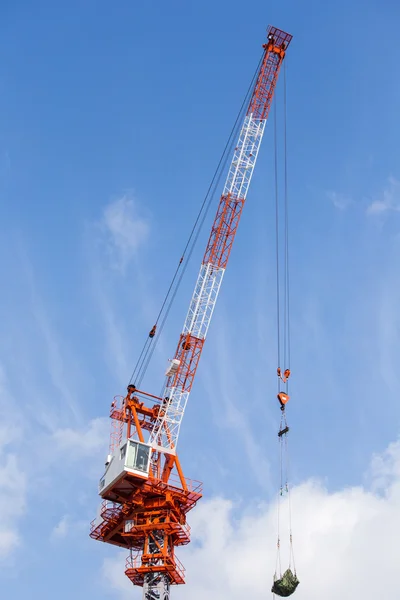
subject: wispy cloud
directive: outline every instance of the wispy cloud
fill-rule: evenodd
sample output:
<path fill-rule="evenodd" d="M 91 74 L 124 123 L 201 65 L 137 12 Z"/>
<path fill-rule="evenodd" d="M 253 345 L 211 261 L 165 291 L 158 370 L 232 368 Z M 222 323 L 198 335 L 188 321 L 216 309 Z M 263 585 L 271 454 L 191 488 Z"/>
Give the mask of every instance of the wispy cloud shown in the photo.
<path fill-rule="evenodd" d="M 145 211 L 137 199 L 130 194 L 126 194 L 109 203 L 103 210 L 100 218 L 89 224 L 86 230 L 86 245 L 88 252 L 88 266 L 92 288 L 92 294 L 99 311 L 106 341 L 107 364 L 118 383 L 125 387 L 144 340 L 154 323 L 160 307 L 155 301 L 154 282 L 146 268 L 145 243 L 151 229 L 150 218 L 143 216 Z M 157 341 L 154 362 L 163 356 L 162 369 L 167 357 L 164 340 L 161 336 Z M 135 328 L 135 335 L 129 335 Z M 125 276 L 129 269 L 129 278 Z M 174 351 L 169 347 L 168 352 Z"/>
<path fill-rule="evenodd" d="M 262 443 L 258 441 L 257 434 L 250 421 L 250 413 L 245 410 L 251 401 L 251 394 L 249 390 L 241 386 L 238 363 L 240 365 L 240 348 L 233 346 L 228 338 L 226 323 L 220 318 L 219 323 L 214 324 L 218 330 L 213 337 L 213 348 L 208 370 L 202 371 L 202 378 L 207 391 L 207 396 L 213 399 L 211 404 L 214 415 L 214 419 L 219 428 L 231 430 L 234 434 L 235 438 L 243 447 L 245 455 L 240 457 L 249 466 L 249 470 L 260 487 L 264 490 L 270 486 L 270 472 L 269 463 L 264 454 Z M 234 399 L 248 397 L 246 405 Z M 255 406 L 251 405 L 250 411 L 255 410 Z M 218 404 L 215 403 L 214 399 L 218 397 Z M 250 367 L 246 363 L 246 368 Z"/>
<path fill-rule="evenodd" d="M 338 210 L 345 210 L 353 203 L 353 199 L 348 195 L 334 191 L 330 190 L 325 193 L 327 197 Z"/>
<path fill-rule="evenodd" d="M 8 391 L 6 374 L 4 368 L 0 364 L 0 403 L 1 415 L 0 438 L 0 560 L 6 560 L 20 543 L 20 536 L 18 524 L 19 519 L 24 515 L 26 508 L 26 474 L 22 463 L 16 452 L 17 443 L 21 440 L 22 432 L 19 419 L 18 410 Z"/>
<path fill-rule="evenodd" d="M 102 450 L 106 450 L 109 433 L 109 419 L 103 418 L 96 418 L 89 422 L 87 426 L 78 429 L 66 428 L 57 430 L 52 437 L 59 451 L 70 460 L 75 460 L 87 456 L 92 456 Z"/>
<path fill-rule="evenodd" d="M 64 515 L 53 529 L 51 534 L 51 538 L 54 539 L 66 538 L 68 531 L 68 525 L 69 519 L 68 515 Z"/>
<path fill-rule="evenodd" d="M 387 184 L 380 197 L 374 200 L 367 208 L 367 215 L 381 215 L 393 211 L 397 212 L 400 211 L 400 181 L 399 181 L 393 177 L 390 177 Z"/>
<path fill-rule="evenodd" d="M 131 195 L 125 195 L 113 201 L 105 207 L 100 224 L 102 230 L 106 237 L 108 248 L 112 261 L 112 266 L 123 272 L 129 263 L 146 240 L 149 233 L 149 221 L 139 214 L 138 206 Z"/>
<path fill-rule="evenodd" d="M 377 348 L 379 355 L 379 362 L 377 366 L 380 372 L 384 385 L 389 391 L 392 398 L 396 397 L 400 388 L 400 380 L 397 367 L 397 358 L 400 345 L 400 318 L 398 309 L 400 298 L 400 286 L 391 280 L 390 273 L 380 282 L 380 295 L 377 313 Z M 391 402 L 391 398 L 387 401 Z"/>
<path fill-rule="evenodd" d="M 77 422 L 81 421 L 81 414 L 74 394 L 71 388 L 70 379 L 67 375 L 67 365 L 61 349 L 61 343 L 59 338 L 51 323 L 49 315 L 49 311 L 45 306 L 37 287 L 34 270 L 32 265 L 23 246 L 20 246 L 21 258 L 23 265 L 30 294 L 31 303 L 30 307 L 41 335 L 44 341 L 47 352 L 47 360 L 48 370 L 52 383 L 63 406 L 67 406 Z M 50 425 L 49 415 L 44 416 Z"/>
<path fill-rule="evenodd" d="M 100 217 L 86 227 L 86 240 L 88 252 L 88 265 L 92 287 L 92 292 L 102 320 L 106 341 L 107 364 L 111 366 L 112 371 L 118 382 L 125 384 L 132 368 L 131 349 L 132 342 L 128 333 L 128 327 L 122 315 L 126 313 L 126 300 L 129 296 L 129 306 L 138 308 L 133 314 L 147 315 L 153 299 L 148 294 L 142 251 L 150 231 L 150 221 L 148 217 L 143 216 L 144 210 L 132 194 L 125 194 L 105 205 Z M 132 277 L 135 282 L 134 294 L 132 294 Z M 124 277 L 130 268 L 130 278 Z M 153 320 L 149 318 L 149 331 Z"/>
<path fill-rule="evenodd" d="M 54 527 L 51 532 L 50 537 L 51 541 L 55 542 L 60 541 L 65 539 L 73 534 L 86 532 L 87 528 L 87 522 L 82 520 L 76 520 L 72 518 L 69 514 L 64 514 L 59 521 Z"/>
<path fill-rule="evenodd" d="M 125 382 L 130 369 L 129 365 L 127 349 L 127 338 L 123 327 L 116 311 L 113 306 L 110 295 L 106 291 L 104 283 L 102 284 L 97 274 L 94 279 L 94 285 L 97 291 L 96 297 L 101 313 L 107 341 L 107 350 L 108 362 L 113 368 L 116 378 L 120 383 Z"/>
<path fill-rule="evenodd" d="M 26 477 L 21 462 L 14 453 L 8 452 L 4 452 L 0 447 L 0 460 L 1 460 L 0 473 L 0 559 L 8 556 L 20 543 L 20 537 L 18 529 L 18 520 L 25 513 L 26 505 Z"/>

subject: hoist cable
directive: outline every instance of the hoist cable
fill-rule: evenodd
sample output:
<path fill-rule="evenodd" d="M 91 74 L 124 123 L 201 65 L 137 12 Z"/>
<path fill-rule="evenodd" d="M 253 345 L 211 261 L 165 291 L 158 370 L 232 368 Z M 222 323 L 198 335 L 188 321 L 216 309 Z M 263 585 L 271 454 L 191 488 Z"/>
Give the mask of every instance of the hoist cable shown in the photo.
<path fill-rule="evenodd" d="M 225 168 L 229 150 L 234 140 L 233 136 L 236 132 L 239 121 L 249 95 L 252 90 L 255 79 L 259 71 L 265 52 L 265 50 L 261 56 L 242 103 L 224 149 L 205 196 L 178 264 L 156 319 L 155 325 L 157 326 L 170 295 L 186 253 L 190 245 L 189 258 L 185 263 L 166 312 L 167 317 L 181 282 L 198 237 L 207 214 L 217 186 Z M 165 323 L 164 319 L 158 334 L 151 338 L 147 337 L 129 382 L 130 384 L 134 378 L 142 380 L 154 351 L 162 329 Z M 197 231 L 193 243 L 192 240 L 197 227 Z M 210 196 L 210 192 L 214 188 L 213 192 Z M 204 211 L 202 221 L 200 219 Z M 155 340 L 154 344 L 151 343 Z"/>
<path fill-rule="evenodd" d="M 291 357 L 290 346 L 290 288 L 289 265 L 289 218 L 288 195 L 288 179 L 287 156 L 287 95 L 286 72 L 286 62 L 284 62 L 284 98 L 283 102 L 284 114 L 284 192 L 285 214 L 285 309 L 286 313 L 285 338 L 287 345 L 287 354 L 285 357 L 285 367 L 290 368 Z"/>
<path fill-rule="evenodd" d="M 284 63 L 283 117 L 283 146 L 284 170 L 283 193 L 283 207 L 281 207 L 279 188 L 278 155 L 278 134 L 277 101 L 274 105 L 274 147 L 275 197 L 276 257 L 276 275 L 277 335 L 277 348 L 278 368 L 290 369 L 290 291 L 289 268 L 289 224 L 288 191 L 287 146 L 287 105 L 286 82 L 286 63 Z M 280 245 L 281 226 L 280 217 L 280 208 L 283 212 L 283 253 Z M 288 393 L 288 380 L 286 380 L 286 393 Z M 278 381 L 280 391 L 282 382 Z"/>
<path fill-rule="evenodd" d="M 275 177 L 276 241 L 277 326 L 278 338 L 277 342 L 278 362 L 278 367 L 281 368 L 281 358 L 283 362 L 282 367 L 290 370 L 290 289 L 289 266 L 289 224 L 288 191 L 287 142 L 287 97 L 286 74 L 286 63 L 284 63 L 283 116 L 283 150 L 284 158 L 283 207 L 280 202 L 278 184 L 278 143 L 277 106 L 275 101 L 274 122 Z M 281 414 L 279 435 L 280 455 L 280 485 L 278 503 L 278 518 L 277 557 L 275 575 L 279 564 L 281 575 L 280 559 L 282 504 L 282 498 L 285 492 L 287 497 L 290 554 L 289 555 L 289 568 L 293 567 L 295 575 L 296 570 L 293 545 L 290 470 L 286 414 L 284 406 Z M 282 250 L 280 247 L 280 208 L 283 212 L 283 238 Z M 283 380 L 288 394 L 288 377 L 278 377 L 278 391 Z M 283 348 L 283 354 L 281 357 L 281 344 Z M 283 273 L 279 272 L 282 265 Z M 283 324 L 283 332 L 280 330 Z"/>
<path fill-rule="evenodd" d="M 140 372 L 141 367 L 145 359 L 147 354 L 147 350 L 151 343 L 152 339 L 147 336 L 146 341 L 142 348 L 142 350 L 140 354 L 136 364 L 133 372 L 129 381 L 130 385 L 132 381 L 136 374 L 136 371 Z M 142 360 L 143 353 L 145 355 Z"/>
<path fill-rule="evenodd" d="M 274 102 L 274 162 L 275 184 L 275 206 L 276 250 L 276 290 L 277 324 L 277 366 L 280 367 L 281 350 L 280 349 L 280 289 L 279 266 L 279 205 L 278 182 L 278 161 L 277 138 L 277 114 L 276 99 Z M 278 378 L 278 392 L 280 389 L 280 382 Z"/>

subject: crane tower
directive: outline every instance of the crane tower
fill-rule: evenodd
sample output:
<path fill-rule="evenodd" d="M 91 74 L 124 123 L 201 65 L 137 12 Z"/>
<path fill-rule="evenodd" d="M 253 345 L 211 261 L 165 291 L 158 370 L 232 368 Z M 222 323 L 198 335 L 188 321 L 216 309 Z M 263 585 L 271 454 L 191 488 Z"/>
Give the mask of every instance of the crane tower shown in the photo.
<path fill-rule="evenodd" d="M 100 480 L 99 491 L 102 501 L 97 518 L 92 522 L 90 536 L 94 539 L 125 548 L 129 552 L 125 573 L 135 586 L 143 586 L 143 600 L 170 600 L 170 585 L 184 583 L 184 569 L 175 553 L 175 548 L 190 543 L 190 530 L 186 517 L 202 496 L 202 484 L 185 478 L 176 452 L 181 424 L 236 233 L 253 173 L 272 101 L 281 65 L 292 36 L 274 27 L 269 27 L 258 72 L 220 200 L 187 314 L 174 356 L 168 365 L 164 390 L 161 396 L 150 394 L 130 383 L 126 395 L 114 398 L 111 407 L 111 426 L 110 447 L 104 474 Z"/>

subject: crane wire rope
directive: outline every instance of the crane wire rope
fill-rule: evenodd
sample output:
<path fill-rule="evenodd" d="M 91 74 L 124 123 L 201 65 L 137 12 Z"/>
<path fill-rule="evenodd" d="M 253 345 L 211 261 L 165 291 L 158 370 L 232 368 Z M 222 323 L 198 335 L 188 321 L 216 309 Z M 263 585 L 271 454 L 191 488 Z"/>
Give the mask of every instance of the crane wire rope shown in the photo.
<path fill-rule="evenodd" d="M 274 104 L 274 165 L 275 187 L 275 218 L 276 240 L 276 303 L 277 325 L 277 364 L 279 368 L 281 364 L 280 331 L 280 280 L 279 276 L 280 272 L 279 265 L 279 201 L 278 174 L 278 157 L 277 134 L 277 103 L 275 99 Z M 278 393 L 280 389 L 280 381 L 278 378 Z"/>
<path fill-rule="evenodd" d="M 130 385 L 135 377 L 135 386 L 140 384 L 146 372 L 176 295 L 182 280 L 208 212 L 216 190 L 226 166 L 227 160 L 235 138 L 243 111 L 249 95 L 252 90 L 255 79 L 258 73 L 264 56 L 264 51 L 261 56 L 246 93 L 227 141 L 195 221 L 163 301 L 152 330 L 150 330 L 155 332 L 173 288 L 187 251 L 189 248 L 188 258 L 185 262 L 162 321 L 158 335 L 148 335 L 139 356 L 128 384 Z"/>
<path fill-rule="evenodd" d="M 274 110 L 274 143 L 275 157 L 274 161 L 275 181 L 276 243 L 277 321 L 277 340 L 278 368 L 281 365 L 281 358 L 283 358 L 285 368 L 290 370 L 290 289 L 289 266 L 289 225 L 288 192 L 287 145 L 287 95 L 286 72 L 286 63 L 284 61 L 283 118 L 284 188 L 283 193 L 284 197 L 283 202 L 284 221 L 283 278 L 280 272 L 280 257 L 281 251 L 279 243 L 279 212 L 280 206 L 278 184 L 277 106 L 275 101 Z M 292 512 L 290 488 L 290 466 L 287 435 L 288 429 L 285 410 L 285 405 L 282 405 L 279 433 L 279 445 L 280 485 L 277 512 L 278 523 L 277 532 L 277 551 L 274 580 L 277 578 L 279 568 L 280 577 L 282 576 L 281 561 L 281 538 L 280 523 L 282 514 L 281 505 L 283 495 L 286 491 L 288 506 L 289 543 L 289 568 L 293 567 L 295 576 L 296 571 L 293 547 L 292 520 Z M 282 382 L 284 383 L 286 394 L 288 394 L 288 377 L 282 378 L 278 369 L 278 393 L 281 389 Z M 283 333 L 281 329 L 281 305 L 283 301 Z M 283 283 L 283 300 L 280 293 L 280 288 Z M 281 356 L 281 345 L 283 341 L 283 356 Z"/>
<path fill-rule="evenodd" d="M 279 254 L 280 256 L 279 247 L 279 197 L 278 174 L 278 133 L 276 99 L 274 102 L 274 164 L 275 186 L 275 240 L 276 268 L 276 322 L 277 334 L 277 364 L 279 368 L 281 365 L 281 334 L 280 303 L 281 305 L 280 296 L 280 283 Z M 280 381 L 278 378 L 278 393 L 280 389 Z"/>
<path fill-rule="evenodd" d="M 280 243 L 280 220 L 279 216 L 280 208 L 279 182 L 278 171 L 278 148 L 277 103 L 274 103 L 274 168 L 275 190 L 275 217 L 276 239 L 276 300 L 277 322 L 277 363 L 279 368 L 283 364 L 286 368 L 290 370 L 290 291 L 289 268 L 289 231 L 288 188 L 287 149 L 287 110 L 286 87 L 286 62 L 283 63 L 284 77 L 283 104 L 284 123 L 283 128 L 284 177 L 284 205 L 283 209 L 284 215 L 284 231 L 283 282 L 283 305 L 282 307 L 281 288 L 281 267 L 280 258 L 281 254 Z M 284 314 L 282 319 L 281 310 Z M 283 333 L 282 330 L 282 321 L 283 319 Z"/>
<path fill-rule="evenodd" d="M 284 83 L 283 98 L 284 122 L 284 183 L 285 227 L 285 313 L 285 342 L 286 346 L 285 350 L 285 365 L 290 371 L 291 361 L 291 342 L 290 319 L 290 280 L 289 257 L 289 219 L 288 196 L 288 178 L 287 155 L 287 87 L 286 62 L 284 62 Z M 291 490 L 290 467 L 290 455 L 288 449 L 288 436 L 285 435 L 286 473 L 286 483 L 288 498 L 289 524 L 290 548 L 290 557 L 289 568 L 293 560 L 293 566 L 294 572 L 296 575 L 296 570 L 293 546 L 292 521 Z M 286 391 L 288 391 L 288 379 L 286 385 Z"/>
<path fill-rule="evenodd" d="M 276 276 L 276 300 L 277 354 L 277 364 L 279 369 L 281 362 L 281 349 L 280 344 L 281 340 L 280 315 L 280 277 L 279 260 L 280 256 L 279 245 L 279 197 L 278 174 L 278 154 L 277 131 L 277 99 L 275 96 L 274 105 L 274 177 L 275 199 L 275 232 Z M 277 547 L 274 580 L 277 576 L 279 566 L 279 577 L 282 572 L 281 565 L 280 538 L 281 502 L 281 498 L 283 486 L 283 450 L 281 437 L 279 440 L 279 465 L 280 485 L 277 510 Z M 278 376 L 277 384 L 279 393 L 281 389 L 281 381 Z M 283 415 L 281 412 L 281 417 L 279 430 L 282 431 Z"/>
<path fill-rule="evenodd" d="M 289 221 L 288 198 L 288 180 L 287 157 L 287 99 L 286 66 L 286 61 L 283 65 L 284 75 L 283 105 L 284 117 L 284 203 L 285 225 L 285 273 L 284 296 L 285 310 L 284 333 L 285 346 L 284 351 L 284 364 L 290 371 L 290 289 L 289 266 Z"/>

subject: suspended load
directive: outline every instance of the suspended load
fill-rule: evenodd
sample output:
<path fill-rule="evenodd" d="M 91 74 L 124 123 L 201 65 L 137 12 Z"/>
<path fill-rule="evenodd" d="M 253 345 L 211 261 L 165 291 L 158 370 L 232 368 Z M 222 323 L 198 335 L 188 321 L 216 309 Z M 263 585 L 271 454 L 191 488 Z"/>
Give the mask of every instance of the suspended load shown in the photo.
<path fill-rule="evenodd" d="M 274 581 L 271 591 L 278 596 L 283 597 L 287 597 L 293 594 L 297 587 L 299 582 L 295 573 L 293 574 L 290 568 L 285 571 L 285 572 L 281 578 Z"/>

